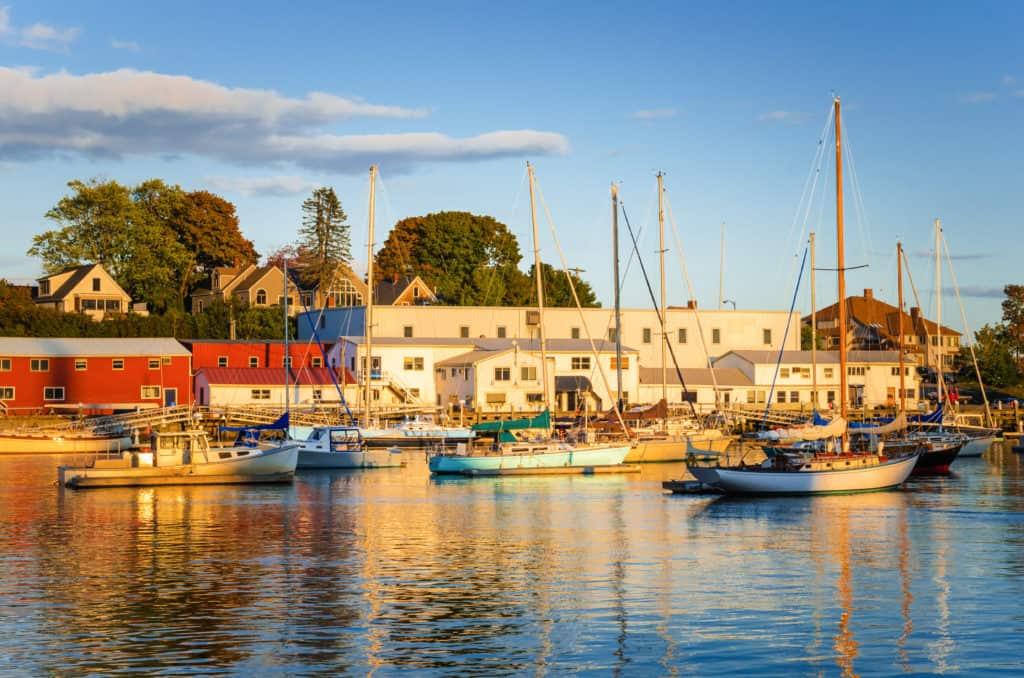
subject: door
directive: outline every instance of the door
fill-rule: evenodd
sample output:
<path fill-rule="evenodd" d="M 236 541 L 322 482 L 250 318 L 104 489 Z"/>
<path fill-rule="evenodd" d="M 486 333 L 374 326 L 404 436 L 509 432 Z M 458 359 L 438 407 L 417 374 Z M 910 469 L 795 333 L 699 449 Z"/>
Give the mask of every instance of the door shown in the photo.
<path fill-rule="evenodd" d="M 164 388 L 164 403 L 165 407 L 172 407 L 176 406 L 177 402 L 177 388 Z"/>

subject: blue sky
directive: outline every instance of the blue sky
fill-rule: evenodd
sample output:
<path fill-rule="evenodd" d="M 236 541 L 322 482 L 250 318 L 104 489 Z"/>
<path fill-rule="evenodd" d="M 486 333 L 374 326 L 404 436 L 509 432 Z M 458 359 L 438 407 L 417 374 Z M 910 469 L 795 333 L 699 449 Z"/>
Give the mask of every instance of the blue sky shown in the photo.
<path fill-rule="evenodd" d="M 367 167 L 379 164 L 378 243 L 397 219 L 445 209 L 494 215 L 518 234 L 526 268 L 532 250 L 524 164 L 530 159 L 570 266 L 580 266 L 606 306 L 612 302 L 609 183 L 617 183 L 650 270 L 656 270 L 656 171 L 662 171 L 696 297 L 703 307 L 717 307 L 721 227 L 726 224 L 724 296 L 743 308 L 787 308 L 807 230 L 817 231 L 819 267 L 833 264 L 835 236 L 831 160 L 807 219 L 796 216 L 834 93 L 840 94 L 860 192 L 846 182 L 848 266 L 868 265 L 848 275 L 848 290 L 868 288 L 895 303 L 895 241 L 904 241 L 922 303 L 934 317 L 933 220 L 941 217 L 971 327 L 998 320 L 1002 285 L 1021 281 L 1021 211 L 1016 201 L 1022 181 L 1024 65 L 1019 46 L 1024 10 L 1018 3 L 857 3 L 856 7 L 807 7 L 802 3 L 644 3 L 639 7 L 608 3 L 322 3 L 235 3 L 72 3 L 11 1 L 0 13 L 0 276 L 21 280 L 38 276 L 41 264 L 24 254 L 34 235 L 53 227 L 42 215 L 64 194 L 67 180 L 101 177 L 131 183 L 156 176 L 189 189 L 211 189 L 237 204 L 243 231 L 263 254 L 295 239 L 302 201 L 314 185 L 334 185 L 351 219 L 357 266 L 365 266 Z M 682 305 L 688 297 L 676 246 L 669 235 L 669 300 Z M 647 306 L 646 290 L 634 264 L 622 290 L 625 305 Z M 823 305 L 836 295 L 832 274 L 820 273 L 817 296 Z M 545 260 L 558 262 L 545 222 L 541 248 Z M 942 315 L 959 328 L 959 312 L 952 301 Z M 797 308 L 810 308 L 805 280 Z"/>

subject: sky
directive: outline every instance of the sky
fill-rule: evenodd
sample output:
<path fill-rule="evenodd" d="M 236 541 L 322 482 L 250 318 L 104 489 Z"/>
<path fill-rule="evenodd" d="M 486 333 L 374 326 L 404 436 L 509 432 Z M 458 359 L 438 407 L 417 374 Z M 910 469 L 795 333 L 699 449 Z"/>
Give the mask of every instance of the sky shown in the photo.
<path fill-rule="evenodd" d="M 581 269 L 605 306 L 613 299 L 610 186 L 616 184 L 657 295 L 657 172 L 665 174 L 667 301 L 681 305 L 693 296 L 703 308 L 724 308 L 752 309 L 810 308 L 809 274 L 797 277 L 809 232 L 815 231 L 817 268 L 835 268 L 834 146 L 826 131 L 834 95 L 840 96 L 846 141 L 845 202 L 847 287 L 896 303 L 896 241 L 903 241 L 919 303 L 935 317 L 935 219 L 940 219 L 951 259 L 941 271 L 943 324 L 963 329 L 953 285 L 954 274 L 970 330 L 999 320 L 1003 285 L 1023 282 L 1021 210 L 1024 92 L 1024 5 L 1017 3 L 786 3 L 479 3 L 197 3 L 47 2 L 0 3 L 0 277 L 24 283 L 41 274 L 41 262 L 27 255 L 33 236 L 57 226 L 44 217 L 73 180 L 111 179 L 131 185 L 156 176 L 188 190 L 209 189 L 236 204 L 242 231 L 264 255 L 296 239 L 301 203 L 315 186 L 334 186 L 350 219 L 356 269 L 366 270 L 369 165 L 378 164 L 376 247 L 401 218 L 450 209 L 495 216 L 518 236 L 525 270 L 533 260 L 526 162 L 534 164 L 539 191 L 540 247 L 544 261 Z M 621 218 L 622 305 L 646 308 L 651 302 Z M 815 286 L 819 308 L 836 299 L 835 272 L 819 269 Z"/>

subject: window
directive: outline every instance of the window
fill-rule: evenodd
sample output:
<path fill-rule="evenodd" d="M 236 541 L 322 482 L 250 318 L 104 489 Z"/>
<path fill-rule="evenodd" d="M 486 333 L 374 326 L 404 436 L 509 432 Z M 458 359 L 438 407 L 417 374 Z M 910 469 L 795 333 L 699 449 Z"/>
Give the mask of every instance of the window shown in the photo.
<path fill-rule="evenodd" d="M 506 399 L 506 394 L 503 392 L 488 392 L 485 397 L 487 404 L 504 404 Z"/>
<path fill-rule="evenodd" d="M 48 359 L 31 359 L 30 364 L 30 371 L 35 372 L 45 372 L 49 371 L 49 363 Z"/>
<path fill-rule="evenodd" d="M 321 356 L 311 356 L 311 367 L 318 368 L 323 366 L 323 360 Z"/>
<path fill-rule="evenodd" d="M 313 388 L 312 391 L 312 398 L 314 402 L 320 402 L 322 399 L 322 388 Z"/>
<path fill-rule="evenodd" d="M 521 366 L 521 381 L 537 381 L 537 370 L 536 366 Z"/>
<path fill-rule="evenodd" d="M 360 306 L 364 304 L 362 294 L 358 291 L 350 280 L 343 278 L 339 280 L 336 280 L 333 286 L 325 296 L 325 306 L 343 307 Z"/>
<path fill-rule="evenodd" d="M 622 391 L 622 402 L 627 405 L 630 401 L 629 400 L 629 395 L 628 391 Z"/>
<path fill-rule="evenodd" d="M 766 402 L 767 394 L 766 390 L 758 390 L 756 393 L 756 402 L 759 404 L 763 404 Z"/>
<path fill-rule="evenodd" d="M 259 368 L 259 356 L 250 356 L 248 360 L 248 366 L 251 368 Z"/>
<path fill-rule="evenodd" d="M 172 364 L 172 358 L 169 356 L 162 356 L 161 360 L 162 364 L 162 365 L 167 366 Z"/>
<path fill-rule="evenodd" d="M 380 389 L 373 389 L 371 393 L 372 393 L 372 397 L 371 395 L 373 401 L 379 401 L 381 396 L 381 392 Z"/>
<path fill-rule="evenodd" d="M 112 359 L 112 369 L 116 371 L 120 371 L 124 369 L 124 359 Z"/>
<path fill-rule="evenodd" d="M 906 398 L 911 400 L 915 399 L 915 389 L 906 389 L 905 394 Z"/>
<path fill-rule="evenodd" d="M 779 369 L 779 377 L 782 378 L 789 378 L 790 374 L 790 368 L 786 367 L 784 367 Z"/>
<path fill-rule="evenodd" d="M 590 370 L 590 357 L 586 356 L 573 356 L 571 359 L 571 368 L 574 370 Z"/>
<path fill-rule="evenodd" d="M 767 345 L 771 345 L 772 341 L 772 333 L 771 329 L 763 329 L 763 344 Z"/>
<path fill-rule="evenodd" d="M 608 340 L 613 342 L 616 341 L 616 336 L 617 336 L 615 328 L 609 328 L 608 331 Z"/>
<path fill-rule="evenodd" d="M 413 327 L 411 326 L 404 326 L 403 329 L 403 336 L 407 338 L 409 338 L 413 337 Z"/>
<path fill-rule="evenodd" d="M 420 398 L 420 389 L 418 388 L 410 388 L 409 390 L 409 394 L 411 398 L 418 399 Z"/>
<path fill-rule="evenodd" d="M 283 307 L 285 304 L 285 297 L 282 295 L 278 295 L 278 306 Z M 290 295 L 289 295 L 287 299 L 287 304 L 290 306 L 294 306 L 294 302 Z"/>
<path fill-rule="evenodd" d="M 418 298 L 420 295 L 420 290 L 418 286 L 414 287 L 412 292 L 414 298 Z"/>
<path fill-rule="evenodd" d="M 652 332 L 651 328 L 643 328 L 642 333 L 642 342 L 646 344 L 652 343 Z"/>
<path fill-rule="evenodd" d="M 228 356 L 219 356 L 217 360 L 217 367 L 228 367 Z"/>
<path fill-rule="evenodd" d="M 830 367 L 827 367 L 823 369 L 825 379 L 830 379 L 834 378 L 834 368 Z"/>
<path fill-rule="evenodd" d="M 282 360 L 282 367 L 287 368 L 293 367 L 292 366 L 292 357 L 290 356 L 284 356 Z"/>
<path fill-rule="evenodd" d="M 40 296 L 48 296 L 50 293 L 50 280 L 41 280 L 39 286 L 39 292 Z"/>
<path fill-rule="evenodd" d="M 543 393 L 535 392 L 531 392 L 526 394 L 526 403 L 539 403 L 543 402 Z"/>
<path fill-rule="evenodd" d="M 305 292 L 300 294 L 300 299 L 302 304 L 304 308 L 308 308 L 312 306 L 312 293 Z"/>
<path fill-rule="evenodd" d="M 827 391 L 827 402 L 831 404 L 835 402 L 835 391 Z"/>
<path fill-rule="evenodd" d="M 121 304 L 120 300 L 111 300 L 107 299 L 105 305 L 106 311 L 112 311 L 119 312 L 121 308 Z"/>
<path fill-rule="evenodd" d="M 680 328 L 677 332 L 677 343 L 683 344 L 687 343 L 687 328 Z"/>
<path fill-rule="evenodd" d="M 934 346 L 938 346 L 938 337 L 936 336 L 932 336 L 931 339 L 931 345 Z"/>
<path fill-rule="evenodd" d="M 898 367 L 892 367 L 891 370 L 891 376 L 900 376 L 900 371 Z"/>
<path fill-rule="evenodd" d="M 256 305 L 266 306 L 267 302 L 267 295 L 266 290 L 262 289 L 258 289 L 256 293 L 255 300 Z"/>
<path fill-rule="evenodd" d="M 712 344 L 721 344 L 721 330 L 715 327 L 712 331 Z"/>
<path fill-rule="evenodd" d="M 87 370 L 88 364 L 87 359 L 75 359 L 75 371 L 82 371 Z"/>
<path fill-rule="evenodd" d="M 509 367 L 495 367 L 494 370 L 494 381 L 510 381 L 511 378 L 510 373 L 511 372 Z"/>
<path fill-rule="evenodd" d="M 407 371 L 422 371 L 424 368 L 424 358 L 421 356 L 416 356 L 414 357 L 407 357 L 403 358 L 403 369 Z"/>
<path fill-rule="evenodd" d="M 156 370 L 160 368 L 160 358 L 148 358 L 148 369 L 152 370 Z"/>
<path fill-rule="evenodd" d="M 863 366 L 848 366 L 848 376 L 864 376 L 867 369 Z"/>
<path fill-rule="evenodd" d="M 621 365 L 622 369 L 629 369 L 629 356 L 623 356 Z M 610 359 L 610 369 L 618 369 L 617 358 L 612 356 Z"/>
<path fill-rule="evenodd" d="M 459 330 L 459 334 L 460 338 L 468 338 L 470 329 L 468 326 L 460 326 Z"/>
<path fill-rule="evenodd" d="M 270 400 L 271 395 L 270 389 L 251 389 L 251 400 Z"/>
<path fill-rule="evenodd" d="M 11 371 L 12 366 L 10 358 L 0 358 L 0 371 Z"/>
<path fill-rule="evenodd" d="M 13 400 L 15 397 L 15 388 L 7 386 L 0 386 L 0 400 Z"/>
<path fill-rule="evenodd" d="M 156 385 L 143 385 L 141 388 L 141 399 L 160 399 L 161 396 L 160 391 L 160 386 Z"/>
<path fill-rule="evenodd" d="M 786 392 L 781 390 L 776 393 L 777 398 L 777 402 L 781 404 L 786 402 Z"/>
<path fill-rule="evenodd" d="M 93 277 L 91 283 L 92 281 L 92 291 L 97 292 L 101 291 L 101 280 L 97 277 Z"/>
<path fill-rule="evenodd" d="M 799 393 L 796 391 L 791 391 L 790 394 L 790 402 L 793 403 L 799 403 Z"/>
<path fill-rule="evenodd" d="M 58 387 L 44 387 L 44 393 L 43 397 L 44 401 L 63 401 L 65 398 L 65 389 L 62 385 Z"/>
<path fill-rule="evenodd" d="M 580 328 L 578 327 L 572 327 L 571 330 L 571 338 L 574 339 L 579 339 L 580 337 Z"/>
<path fill-rule="evenodd" d="M 753 391 L 748 390 L 747 393 L 746 402 L 749 404 L 754 404 L 755 402 L 755 392 Z"/>
<path fill-rule="evenodd" d="M 84 311 L 88 311 L 103 310 L 103 304 L 102 299 L 98 301 L 94 299 L 83 299 L 79 301 L 80 310 Z"/>
<path fill-rule="evenodd" d="M 500 338 L 506 338 L 506 327 L 504 326 L 500 326 L 498 327 L 497 328 L 497 337 Z"/>
<path fill-rule="evenodd" d="M 446 376 L 446 369 L 444 368 L 437 368 L 435 371 L 437 376 L 440 378 L 444 379 Z M 453 369 L 453 377 L 454 375 L 454 367 Z"/>

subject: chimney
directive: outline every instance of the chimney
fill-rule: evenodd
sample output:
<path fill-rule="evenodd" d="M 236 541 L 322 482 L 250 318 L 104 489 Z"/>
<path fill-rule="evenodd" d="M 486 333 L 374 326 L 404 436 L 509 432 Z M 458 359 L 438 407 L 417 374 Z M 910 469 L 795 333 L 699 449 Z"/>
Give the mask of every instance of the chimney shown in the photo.
<path fill-rule="evenodd" d="M 920 317 L 920 307 L 910 307 L 910 316 L 913 322 L 917 322 Z"/>
<path fill-rule="evenodd" d="M 694 310 L 697 308 L 697 300 L 695 299 L 691 299 L 687 301 L 687 309 Z"/>
<path fill-rule="evenodd" d="M 399 275 L 396 273 L 394 273 L 392 283 L 393 281 L 393 285 L 397 285 L 397 284 L 399 280 Z"/>
<path fill-rule="evenodd" d="M 863 296 L 865 300 L 869 300 L 873 299 L 873 289 L 871 288 L 865 288 L 863 294 Z"/>

